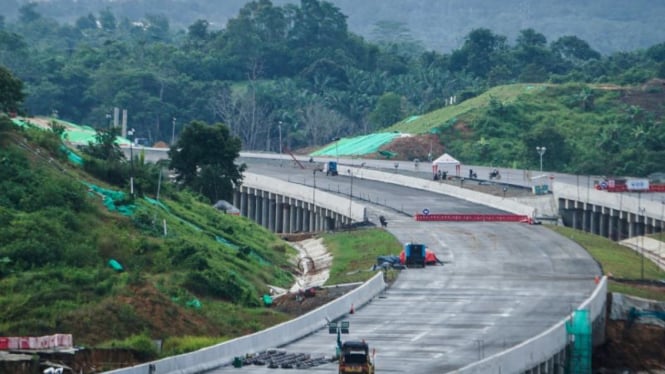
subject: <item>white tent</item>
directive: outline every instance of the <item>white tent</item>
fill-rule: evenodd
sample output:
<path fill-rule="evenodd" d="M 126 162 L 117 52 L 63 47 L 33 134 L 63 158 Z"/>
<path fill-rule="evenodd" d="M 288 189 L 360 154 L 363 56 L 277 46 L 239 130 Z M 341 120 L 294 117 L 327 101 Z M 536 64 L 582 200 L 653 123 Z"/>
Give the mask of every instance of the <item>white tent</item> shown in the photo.
<path fill-rule="evenodd" d="M 460 170 L 460 162 L 447 153 L 445 153 L 436 159 L 432 163 L 432 170 L 435 174 L 440 171 L 443 172 L 452 172 L 454 165 L 455 174 L 459 176 Z"/>
<path fill-rule="evenodd" d="M 444 153 L 443 155 L 433 161 L 432 166 L 435 166 L 439 168 L 444 168 L 447 166 L 460 165 L 460 162 L 447 153 Z"/>

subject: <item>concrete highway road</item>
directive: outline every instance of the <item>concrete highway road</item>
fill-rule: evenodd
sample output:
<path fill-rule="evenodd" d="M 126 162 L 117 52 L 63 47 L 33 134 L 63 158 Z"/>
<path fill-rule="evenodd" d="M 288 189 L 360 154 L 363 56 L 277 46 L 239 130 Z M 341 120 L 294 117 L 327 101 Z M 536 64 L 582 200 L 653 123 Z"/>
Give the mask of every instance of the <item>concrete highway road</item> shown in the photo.
<path fill-rule="evenodd" d="M 547 184 L 552 192 L 553 182 L 559 182 L 584 187 L 593 188 L 595 181 L 601 180 L 602 176 L 576 175 L 550 172 L 546 171 L 542 172 L 531 170 L 524 170 L 505 168 L 498 168 L 502 178 L 496 182 L 512 185 L 531 188 L 532 186 Z M 401 173 L 408 174 L 427 179 L 432 178 L 431 163 L 423 161 L 417 165 L 413 162 L 405 161 L 358 159 L 339 157 L 340 169 L 347 165 L 359 166 L 364 163 L 364 167 L 389 170 Z M 241 157 L 250 157 L 261 160 L 269 160 L 282 159 L 281 164 L 286 165 L 294 163 L 290 155 L 258 152 L 241 152 Z M 136 147 L 133 152 L 142 152 L 146 161 L 154 162 L 168 158 L 167 149 L 144 147 Z M 475 171 L 479 179 L 486 181 L 489 177 L 489 173 L 494 167 L 467 165 L 461 164 L 460 169 L 460 177 L 467 177 L 471 168 Z M 658 193 L 642 194 L 634 192 L 632 193 L 624 193 L 624 196 L 638 197 L 646 203 L 654 203 L 659 204 L 664 201 L 663 194 Z M 326 162 L 334 159 L 323 157 L 314 157 L 314 162 Z M 309 160 L 309 156 L 296 156 L 301 162 L 305 163 Z M 447 171 L 449 176 L 455 175 L 454 166 L 449 166 Z M 128 158 L 130 151 L 126 146 L 121 149 Z M 398 168 L 394 168 L 395 163 L 399 164 Z"/>
<path fill-rule="evenodd" d="M 425 207 L 434 212 L 463 213 L 495 213 L 493 209 L 441 195 L 398 186 L 354 179 L 353 194 L 379 195 L 397 210 L 375 203 L 367 203 L 369 219 L 376 223 L 380 214 L 388 218 L 388 230 L 402 242 L 423 242 L 446 264 L 402 271 L 397 281 L 379 297 L 345 318 L 351 322 L 351 334 L 343 339 L 365 339 L 376 352 L 376 368 L 378 373 L 443 373 L 459 368 L 506 349 L 540 333 L 562 319 L 591 294 L 594 287 L 594 276 L 601 274 L 599 267 L 581 247 L 541 226 L 511 223 L 416 222 L 411 216 L 400 212 L 420 212 Z M 322 330 L 281 348 L 290 353 L 308 353 L 318 356 L 334 354 L 335 337 Z M 312 172 L 276 165 L 272 163 L 241 160 L 249 164 L 249 171 L 311 185 L 313 181 Z M 343 186 L 351 187 L 349 176 L 328 177 L 317 174 L 317 186 L 336 184 L 343 194 Z M 283 370 L 257 366 L 247 366 L 239 370 L 252 373 L 267 373 Z M 330 363 L 307 371 L 335 372 L 337 365 Z M 218 374 L 238 368 L 225 367 L 212 371 Z"/>

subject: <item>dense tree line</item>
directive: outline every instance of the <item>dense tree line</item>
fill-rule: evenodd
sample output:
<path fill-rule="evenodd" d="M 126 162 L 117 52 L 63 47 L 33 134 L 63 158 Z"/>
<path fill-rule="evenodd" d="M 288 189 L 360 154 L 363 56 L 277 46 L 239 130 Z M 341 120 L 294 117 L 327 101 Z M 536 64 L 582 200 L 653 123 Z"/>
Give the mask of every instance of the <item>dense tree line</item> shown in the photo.
<path fill-rule="evenodd" d="M 665 39 L 665 30 L 660 26 L 665 15 L 665 3 L 651 0 L 606 0 L 588 1 L 562 0 L 545 2 L 518 0 L 450 0 L 442 1 L 420 0 L 384 0 L 378 1 L 328 0 L 349 16 L 348 24 L 351 31 L 373 42 L 416 40 L 426 48 L 448 53 L 459 47 L 465 36 L 473 29 L 485 27 L 515 40 L 520 29 L 535 28 L 552 40 L 564 35 L 578 35 L 601 53 L 611 53 L 649 47 Z M 216 29 L 223 27 L 249 0 L 122 0 L 51 0 L 39 2 L 40 12 L 61 22 L 74 23 L 80 15 L 110 9 L 117 17 L 134 19 L 146 13 L 154 13 L 156 9 L 168 18 L 172 27 L 185 28 L 201 18 L 208 19 Z M 12 20 L 17 18 L 19 8 L 23 0 L 3 0 L 3 15 Z M 301 0 L 272 0 L 275 5 L 296 4 Z"/>
<path fill-rule="evenodd" d="M 202 18 L 183 31 L 172 30 L 168 19 L 159 14 L 147 14 L 141 19 L 118 18 L 109 8 L 95 14 L 81 15 L 74 24 L 61 24 L 40 14 L 37 2 L 20 7 L 17 22 L 0 22 L 0 61 L 25 83 L 27 97 L 24 108 L 31 114 L 57 114 L 64 119 L 96 126 L 106 126 L 106 115 L 115 107 L 128 109 L 130 123 L 138 136 L 170 142 L 173 130 L 179 135 L 184 124 L 197 120 L 225 123 L 240 140 L 244 149 L 277 150 L 281 127 L 285 145 L 292 148 L 324 144 L 334 137 L 375 131 L 407 116 L 421 114 L 444 105 L 447 97 L 469 98 L 495 85 L 517 82 L 603 82 L 635 84 L 656 76 L 665 76 L 665 42 L 645 50 L 602 56 L 583 40 L 571 35 L 550 42 L 534 29 L 522 30 L 515 44 L 508 43 L 507 38 L 488 29 L 476 29 L 469 33 L 461 47 L 448 54 L 426 51 L 414 41 L 371 43 L 349 32 L 345 15 L 331 3 L 317 0 L 302 0 L 299 5 L 275 6 L 270 0 L 257 0 L 246 4 L 221 30 L 212 30 L 210 23 Z"/>

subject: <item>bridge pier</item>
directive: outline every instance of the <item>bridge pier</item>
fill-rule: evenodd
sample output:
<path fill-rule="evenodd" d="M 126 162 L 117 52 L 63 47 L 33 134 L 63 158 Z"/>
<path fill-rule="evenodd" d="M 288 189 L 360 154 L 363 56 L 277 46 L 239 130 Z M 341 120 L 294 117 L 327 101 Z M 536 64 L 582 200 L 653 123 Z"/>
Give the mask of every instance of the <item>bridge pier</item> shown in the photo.
<path fill-rule="evenodd" d="M 233 192 L 233 204 L 239 207 L 241 215 L 249 218 L 267 229 L 276 233 L 316 232 L 338 229 L 354 221 L 345 215 L 320 206 L 316 206 L 313 202 L 274 193 L 256 188 L 242 186 Z M 323 196 L 318 197 L 323 202 Z"/>

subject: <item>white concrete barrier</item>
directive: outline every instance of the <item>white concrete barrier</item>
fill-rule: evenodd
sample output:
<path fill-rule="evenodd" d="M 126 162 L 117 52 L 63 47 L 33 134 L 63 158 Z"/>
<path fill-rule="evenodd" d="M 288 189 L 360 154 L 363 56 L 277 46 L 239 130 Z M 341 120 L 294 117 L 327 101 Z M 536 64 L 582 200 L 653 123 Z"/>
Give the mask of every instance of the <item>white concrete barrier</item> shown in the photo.
<path fill-rule="evenodd" d="M 522 373 L 552 358 L 568 344 L 569 340 L 565 323 L 570 320 L 571 315 L 542 333 L 509 349 L 454 371 L 452 373 L 462 374 L 507 373 Z M 588 309 L 591 322 L 602 315 L 605 311 L 605 305 L 607 290 L 607 278 L 603 277 L 590 297 L 585 300 L 578 309 Z"/>
<path fill-rule="evenodd" d="M 250 335 L 244 336 L 213 346 L 201 349 L 197 351 L 127 368 L 119 369 L 108 372 L 114 374 L 148 374 L 150 365 L 154 365 L 155 373 L 164 374 L 191 374 L 213 369 L 231 363 L 234 357 L 245 355 L 284 345 L 325 327 L 328 320 L 336 320 L 349 313 L 352 305 L 357 308 L 365 305 L 385 289 L 385 285 L 382 272 L 378 272 L 372 279 L 343 296 L 300 317 Z M 335 344 L 333 339 L 330 344 Z"/>
<path fill-rule="evenodd" d="M 502 199 L 498 197 L 467 189 L 436 181 L 395 173 L 384 172 L 376 170 L 354 167 L 346 167 L 351 169 L 354 176 L 358 178 L 371 180 L 394 184 L 420 189 L 452 196 L 475 203 L 480 204 L 519 215 L 526 215 L 532 217 L 535 213 L 534 208 L 530 206 L 511 199 Z"/>

